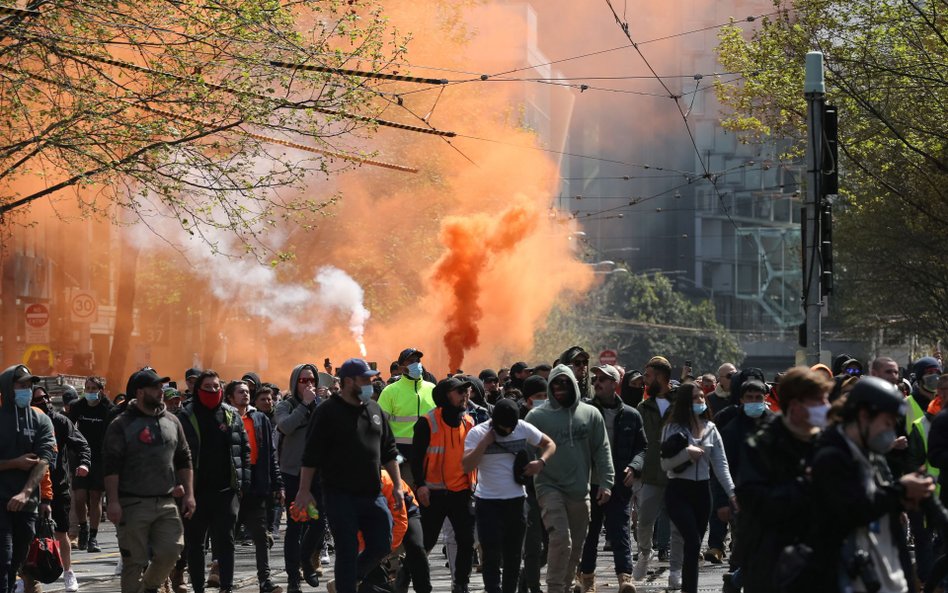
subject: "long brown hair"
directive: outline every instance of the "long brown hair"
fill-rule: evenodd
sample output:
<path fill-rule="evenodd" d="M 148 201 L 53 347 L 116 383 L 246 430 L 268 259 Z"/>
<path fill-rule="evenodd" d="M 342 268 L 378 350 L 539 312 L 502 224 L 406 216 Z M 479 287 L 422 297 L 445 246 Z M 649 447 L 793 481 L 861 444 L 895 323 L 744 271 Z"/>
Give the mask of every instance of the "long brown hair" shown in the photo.
<path fill-rule="evenodd" d="M 695 427 L 694 416 L 692 405 L 693 401 L 694 391 L 698 386 L 694 381 L 686 381 L 679 385 L 679 387 L 670 395 L 672 400 L 672 409 L 667 420 L 667 424 L 676 424 L 684 428 L 691 428 Z M 711 420 L 710 412 L 708 408 L 699 417 L 707 421 Z"/>

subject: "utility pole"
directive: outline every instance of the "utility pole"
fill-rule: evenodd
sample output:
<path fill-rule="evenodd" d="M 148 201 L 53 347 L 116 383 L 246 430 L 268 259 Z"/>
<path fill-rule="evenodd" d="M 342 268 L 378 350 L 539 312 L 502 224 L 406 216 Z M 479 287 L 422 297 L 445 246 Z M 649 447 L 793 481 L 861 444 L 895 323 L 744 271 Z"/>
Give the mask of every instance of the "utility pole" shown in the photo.
<path fill-rule="evenodd" d="M 823 66 L 823 53 L 810 51 L 806 56 L 804 92 L 808 107 L 807 118 L 807 129 L 808 135 L 806 155 L 807 170 L 805 216 L 804 220 L 803 275 L 806 351 L 807 364 L 812 365 L 820 362 L 821 342 L 822 282 L 823 264 L 821 254 L 822 193 L 820 186 L 822 181 L 823 125 L 825 101 L 825 90 Z"/>

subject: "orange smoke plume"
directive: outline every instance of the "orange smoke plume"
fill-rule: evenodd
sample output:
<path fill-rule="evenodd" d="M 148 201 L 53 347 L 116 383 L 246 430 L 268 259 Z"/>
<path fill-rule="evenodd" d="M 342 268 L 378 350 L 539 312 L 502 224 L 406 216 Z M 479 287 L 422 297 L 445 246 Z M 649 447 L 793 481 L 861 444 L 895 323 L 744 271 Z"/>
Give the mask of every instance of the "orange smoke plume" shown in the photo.
<path fill-rule="evenodd" d="M 437 261 L 432 279 L 448 291 L 446 319 L 446 329 L 443 340 L 448 352 L 450 370 L 460 369 L 464 359 L 465 352 L 479 345 L 479 322 L 483 318 L 481 276 L 491 277 L 497 259 L 509 257 L 511 253 L 524 238 L 535 231 L 538 225 L 536 217 L 525 206 L 513 206 L 502 213 L 497 220 L 482 214 L 472 218 L 452 217 L 444 221 L 440 241 L 448 251 Z"/>

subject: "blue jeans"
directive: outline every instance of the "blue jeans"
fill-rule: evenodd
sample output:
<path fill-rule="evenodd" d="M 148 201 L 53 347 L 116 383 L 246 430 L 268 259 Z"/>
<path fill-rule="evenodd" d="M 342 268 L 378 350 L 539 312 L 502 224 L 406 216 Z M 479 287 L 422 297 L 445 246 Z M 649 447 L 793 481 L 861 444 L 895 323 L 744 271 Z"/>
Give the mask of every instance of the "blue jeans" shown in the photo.
<path fill-rule="evenodd" d="M 316 475 L 312 482 L 310 491 L 320 512 L 320 518 L 314 521 L 295 522 L 287 511 L 286 516 L 287 521 L 284 536 L 284 552 L 285 568 L 290 581 L 299 582 L 301 566 L 309 571 L 315 569 L 311 562 L 311 558 L 314 553 L 322 549 L 325 538 L 326 521 L 323 502 L 319 485 L 319 479 Z M 299 485 L 299 476 L 282 473 L 286 498 L 285 504 L 288 512 L 291 503 L 295 500 Z"/>
<path fill-rule="evenodd" d="M 595 573 L 598 553 L 599 536 L 604 522 L 607 538 L 612 545 L 616 574 L 631 574 L 632 568 L 630 523 L 631 491 L 619 484 L 607 503 L 601 506 L 595 502 L 599 490 L 598 486 L 593 486 L 590 493 L 591 505 L 591 517 L 579 570 L 587 574 Z"/>
<path fill-rule="evenodd" d="M 18 570 L 24 561 L 33 538 L 35 529 L 36 513 L 8 511 L 6 507 L 8 500 L 2 500 L 0 504 L 0 593 L 12 593 L 15 589 L 15 583 Z"/>
<path fill-rule="evenodd" d="M 393 521 L 384 496 L 362 496 L 354 495 L 323 485 L 323 497 L 324 505 L 335 544 L 335 588 L 338 593 L 357 593 L 356 584 L 360 581 L 388 555 L 391 550 Z M 365 549 L 359 554 L 358 533 L 362 533 Z"/>

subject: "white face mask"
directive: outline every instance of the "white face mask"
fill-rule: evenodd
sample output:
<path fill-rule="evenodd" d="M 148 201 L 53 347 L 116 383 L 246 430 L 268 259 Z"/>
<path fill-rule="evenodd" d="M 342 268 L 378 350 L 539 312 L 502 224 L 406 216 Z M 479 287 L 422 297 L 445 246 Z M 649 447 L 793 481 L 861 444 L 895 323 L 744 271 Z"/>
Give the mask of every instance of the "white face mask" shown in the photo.
<path fill-rule="evenodd" d="M 822 404 L 817 406 L 807 407 L 808 417 L 808 421 L 810 425 L 821 429 L 827 425 L 827 415 L 830 408 L 830 404 Z"/>

